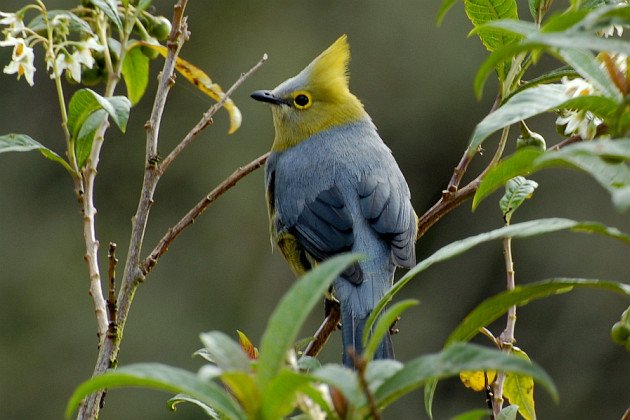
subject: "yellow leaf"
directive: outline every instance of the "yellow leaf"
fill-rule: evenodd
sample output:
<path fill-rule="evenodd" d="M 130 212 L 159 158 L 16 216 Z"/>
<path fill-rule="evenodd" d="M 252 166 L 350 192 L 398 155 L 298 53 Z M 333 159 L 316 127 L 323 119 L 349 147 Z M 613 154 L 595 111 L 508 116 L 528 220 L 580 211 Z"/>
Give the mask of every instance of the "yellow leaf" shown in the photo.
<path fill-rule="evenodd" d="M 491 384 L 494 380 L 496 376 L 496 371 L 461 371 L 460 374 L 460 380 L 466 387 L 471 389 L 477 392 L 484 391 L 487 385 Z"/>
<path fill-rule="evenodd" d="M 506 373 L 506 378 L 504 384 L 503 395 L 514 405 L 518 405 L 518 412 L 527 420 L 536 420 L 534 397 L 534 381 L 532 377 L 523 375 L 519 375 L 511 373 Z M 512 348 L 512 354 L 527 360 L 530 360 L 526 353 L 518 347 Z"/>
<path fill-rule="evenodd" d="M 251 360 L 255 360 L 258 359 L 258 349 L 253 345 L 249 339 L 244 333 L 239 330 L 237 330 L 240 345 Z"/>
<path fill-rule="evenodd" d="M 201 91 L 213 99 L 218 102 L 224 99 L 225 94 L 219 85 L 213 82 L 207 74 L 191 63 L 177 56 L 175 67 L 178 72 L 191 83 L 197 87 Z M 242 120 L 242 116 L 240 111 L 229 97 L 224 101 L 223 106 L 229 114 L 230 124 L 229 134 L 234 133 L 240 126 Z M 165 58 L 168 52 L 167 48 L 161 45 L 157 45 L 144 42 L 140 42 L 140 44 L 156 51 Z"/>

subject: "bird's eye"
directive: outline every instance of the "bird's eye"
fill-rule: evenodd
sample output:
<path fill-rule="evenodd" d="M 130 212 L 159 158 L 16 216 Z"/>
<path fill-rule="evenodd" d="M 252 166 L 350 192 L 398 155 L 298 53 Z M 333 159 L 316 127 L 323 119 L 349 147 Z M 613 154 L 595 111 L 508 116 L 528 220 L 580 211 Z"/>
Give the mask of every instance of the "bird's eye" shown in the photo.
<path fill-rule="evenodd" d="M 309 94 L 305 92 L 301 92 L 297 94 L 294 97 L 293 101 L 295 106 L 299 109 L 305 109 L 311 106 L 311 99 L 310 94 Z"/>

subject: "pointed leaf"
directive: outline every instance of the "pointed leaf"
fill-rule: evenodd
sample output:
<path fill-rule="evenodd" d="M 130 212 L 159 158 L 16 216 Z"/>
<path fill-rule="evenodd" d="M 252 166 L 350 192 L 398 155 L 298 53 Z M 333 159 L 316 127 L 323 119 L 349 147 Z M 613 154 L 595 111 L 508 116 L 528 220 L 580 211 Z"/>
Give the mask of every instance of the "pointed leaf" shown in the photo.
<path fill-rule="evenodd" d="M 310 376 L 292 371 L 288 369 L 282 369 L 272 380 L 269 384 L 264 394 L 261 408 L 262 414 L 261 418 L 266 419 L 281 419 L 286 417 L 295 407 L 297 391 L 306 386 L 314 380 Z"/>
<path fill-rule="evenodd" d="M 518 412 L 527 420 L 536 420 L 534 397 L 534 380 L 530 376 L 513 373 L 507 373 L 504 384 L 503 395 L 509 400 L 512 405 L 518 406 Z M 511 349 L 511 353 L 526 360 L 530 360 L 527 354 L 517 346 Z"/>
<path fill-rule="evenodd" d="M 119 31 L 122 31 L 122 23 L 118 15 L 117 6 L 117 2 L 114 0 L 89 0 L 93 5 L 102 10 L 105 14 L 116 26 Z"/>
<path fill-rule="evenodd" d="M 215 420 L 220 420 L 220 417 L 216 411 L 209 406 L 194 398 L 192 398 L 184 394 L 178 394 L 172 398 L 167 401 L 167 406 L 171 411 L 176 411 L 177 405 L 184 402 L 189 403 L 196 405 L 202 409 L 208 418 Z"/>
<path fill-rule="evenodd" d="M 80 89 L 73 94 L 68 106 L 68 118 L 67 125 L 72 138 L 76 140 L 83 125 L 90 115 L 100 109 L 105 110 L 116 124 L 124 132 L 128 116 L 129 102 L 126 98 L 122 97 L 109 98 L 109 100 L 90 89 Z"/>
<path fill-rule="evenodd" d="M 131 103 L 127 97 L 123 96 L 116 96 L 107 98 L 108 102 L 110 103 L 114 110 L 114 114 L 111 115 L 113 120 L 115 123 L 123 133 L 126 132 L 126 128 L 130 113 Z"/>
<path fill-rule="evenodd" d="M 576 288 L 591 288 L 607 290 L 630 297 L 630 285 L 612 281 L 574 278 L 554 278 L 516 287 L 512 290 L 500 293 L 486 299 L 467 315 L 454 331 L 450 335 L 445 343 L 446 347 L 458 342 L 470 340 L 478 333 L 479 329 L 488 325 L 508 311 L 511 306 L 522 306 L 534 300 L 550 296 L 569 292 Z"/>
<path fill-rule="evenodd" d="M 214 331 L 200 334 L 200 338 L 214 363 L 223 370 L 230 371 L 236 371 L 249 372 L 251 369 L 250 360 L 237 342 L 227 335 L 219 331 Z"/>
<path fill-rule="evenodd" d="M 62 165 L 71 175 L 73 171 L 67 162 L 54 152 L 41 144 L 26 134 L 16 134 L 12 133 L 10 134 L 0 136 L 0 153 L 9 152 L 23 152 L 35 150 L 39 151 L 43 156 Z"/>
<path fill-rule="evenodd" d="M 250 360 L 256 360 L 259 354 L 258 350 L 244 333 L 237 329 L 237 333 L 239 338 L 239 344 Z"/>
<path fill-rule="evenodd" d="M 183 393 L 211 407 L 220 413 L 232 419 L 244 419 L 245 415 L 240 408 L 223 389 L 214 383 L 203 380 L 193 373 L 177 368 L 155 363 L 141 363 L 118 368 L 92 378 L 83 383 L 76 388 L 66 407 L 65 417 L 69 418 L 82 399 L 92 393 L 105 388 L 109 389 L 125 387 L 142 387 L 176 393 Z"/>
<path fill-rule="evenodd" d="M 557 390 L 551 378 L 538 366 L 515 356 L 500 352 L 500 351 L 471 344 L 457 343 L 436 354 L 425 355 L 406 363 L 404 368 L 388 379 L 378 388 L 374 394 L 378 406 L 382 407 L 386 406 L 414 389 L 424 385 L 434 379 L 441 379 L 458 375 L 461 371 L 484 370 L 498 370 L 518 373 L 531 376 L 544 387 L 557 400 Z"/>
<path fill-rule="evenodd" d="M 437 14 L 436 19 L 437 26 L 440 26 L 446 14 L 454 5 L 459 0 L 443 0 Z"/>
<path fill-rule="evenodd" d="M 286 357 L 286 353 L 291 347 L 296 338 L 299 331 L 306 318 L 315 305 L 321 300 L 323 294 L 328 288 L 331 282 L 349 265 L 360 258 L 356 255 L 340 255 L 324 262 L 300 278 L 282 298 L 272 314 L 266 329 L 261 340 L 257 377 L 258 386 L 263 389 L 280 370 Z"/>
<path fill-rule="evenodd" d="M 513 96 L 497 110 L 488 115 L 476 126 L 467 149 L 469 155 L 474 154 L 486 138 L 496 131 L 517 122 L 550 110 L 560 108 L 564 102 L 568 101 L 570 97 L 566 95 L 564 86 L 559 84 L 547 84 L 534 86 Z"/>
<path fill-rule="evenodd" d="M 508 237 L 517 238 L 526 238 L 564 230 L 586 233 L 594 233 L 613 238 L 630 244 L 630 237 L 616 229 L 592 222 L 579 222 L 568 219 L 558 218 L 548 218 L 529 221 L 510 225 L 453 242 L 443 247 L 427 258 L 421 261 L 394 284 L 376 306 L 374 311 L 381 311 L 404 286 L 418 274 L 436 263 L 447 260 L 463 253 L 483 243 Z"/>
<path fill-rule="evenodd" d="M 504 195 L 499 202 L 500 208 L 506 222 L 509 223 L 512 215 L 520 206 L 525 200 L 531 197 L 538 185 L 535 181 L 526 179 L 521 176 L 514 177 L 506 183 L 506 190 Z"/>
<path fill-rule="evenodd" d="M 372 360 L 373 356 L 382 340 L 385 335 L 389 333 L 389 329 L 399 316 L 403 312 L 411 307 L 419 304 L 419 301 L 414 299 L 409 299 L 397 303 L 382 314 L 378 319 L 373 329 L 371 328 L 375 320 L 370 318 L 377 312 L 373 311 L 367 322 L 363 332 L 362 341 L 365 347 L 363 355 L 367 360 Z"/>
<path fill-rule="evenodd" d="M 129 49 L 126 54 L 123 62 L 122 73 L 127 90 L 127 95 L 132 105 L 136 105 L 144 95 L 149 81 L 149 58 L 143 53 L 139 47 Z"/>
<path fill-rule="evenodd" d="M 618 101 L 621 100 L 622 95 L 616 86 L 612 81 L 608 73 L 602 69 L 601 64 L 590 51 L 578 48 L 564 48 L 557 51 L 563 60 L 574 68 L 583 78 L 591 83 L 594 87 L 605 95 Z"/>
<path fill-rule="evenodd" d="M 465 11 L 475 28 L 488 22 L 504 19 L 518 19 L 518 14 L 517 5 L 515 0 L 464 0 Z M 498 31 L 487 31 L 478 34 L 483 44 L 490 52 L 517 41 L 518 37 L 512 34 L 508 34 Z"/>

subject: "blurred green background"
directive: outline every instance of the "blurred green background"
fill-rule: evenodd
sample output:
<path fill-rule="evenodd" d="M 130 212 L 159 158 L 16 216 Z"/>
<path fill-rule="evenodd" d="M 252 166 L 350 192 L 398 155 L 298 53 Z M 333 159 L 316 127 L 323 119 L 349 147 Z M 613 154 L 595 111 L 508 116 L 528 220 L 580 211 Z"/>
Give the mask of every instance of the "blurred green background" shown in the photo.
<path fill-rule="evenodd" d="M 191 37 L 181 55 L 207 71 L 225 89 L 268 52 L 269 61 L 233 96 L 244 116 L 239 132 L 228 137 L 226 115 L 223 111 L 168 171 L 158 188 L 145 242 L 145 255 L 168 228 L 229 173 L 268 150 L 274 133 L 268 108 L 249 99 L 251 90 L 273 87 L 299 71 L 341 34 L 347 33 L 352 47 L 351 90 L 361 98 L 410 183 L 415 208 L 420 215 L 438 199 L 464 149 L 473 127 L 490 109 L 494 94 L 491 82 L 482 101 L 476 101 L 472 91 L 473 74 L 487 54 L 476 37 L 466 38 L 471 27 L 459 3 L 438 29 L 434 20 L 440 1 L 190 1 L 187 12 Z M 96 354 L 95 322 L 88 287 L 79 211 L 66 171 L 35 153 L 0 155 L 0 419 L 61 418 L 67 400 L 74 388 L 91 374 Z M 203 362 L 190 356 L 200 345 L 197 333 L 217 329 L 233 335 L 238 328 L 257 343 L 276 302 L 294 279 L 279 254 L 270 251 L 261 171 L 256 171 L 227 193 L 178 238 L 137 293 L 125 333 L 120 364 L 154 360 L 195 371 Z M 549 372 L 559 387 L 561 399 L 558 405 L 540 388 L 535 397 L 541 419 L 619 419 L 630 403 L 630 355 L 610 341 L 609 330 L 628 303 L 628 299 L 598 291 L 583 290 L 537 302 L 520 309 L 516 332 L 518 345 Z M 410 284 L 400 298 L 415 297 L 423 303 L 406 314 L 399 325 L 401 332 L 394 340 L 400 361 L 439 350 L 448 334 L 477 303 L 505 287 L 501 244 L 490 243 L 423 273 Z M 96 191 L 101 267 L 105 272 L 107 243 L 116 241 L 122 268 L 144 166 L 144 130 L 160 60 L 153 62 L 149 94 L 133 109 L 126 136 L 110 128 L 102 154 Z M 628 281 L 628 247 L 600 237 L 563 233 L 513 243 L 517 282 L 526 283 L 558 275 Z M 535 196 L 515 215 L 514 222 L 555 216 L 601 221 L 630 233 L 629 215 L 615 212 L 606 193 L 588 176 L 569 170 L 549 170 L 532 177 L 541 184 Z M 55 94 L 42 62 L 43 51 L 36 48 L 37 71 L 33 88 L 9 75 L 0 74 L 0 133 L 24 132 L 62 155 L 63 143 Z M 454 240 L 502 226 L 496 193 L 473 214 L 469 202 L 443 219 L 416 245 L 419 260 Z M 164 407 L 169 394 L 135 389 L 109 392 L 102 419 L 203 419 L 200 410 L 182 405 L 174 415 Z M 180 77 L 167 102 L 159 149 L 165 156 L 212 103 Z M 434 411 L 437 420 L 484 405 L 484 396 L 467 390 L 456 380 L 439 383 Z M 384 418 L 426 418 L 420 390 L 392 405 Z M 544 134 L 551 145 L 559 140 L 551 116 L 538 119 L 530 127 Z M 341 360 L 338 333 L 320 356 L 324 362 Z M 492 153 L 496 139 L 487 141 L 485 156 L 477 158 L 466 179 L 477 173 Z M 323 310 L 313 312 L 303 336 L 311 334 L 322 320 Z M 156 12 L 171 17 L 170 1 L 154 1 Z M 2 0 L 2 11 L 13 11 L 26 2 Z M 47 1 L 50 9 L 72 6 L 72 1 Z M 0 50 L 0 66 L 9 62 L 10 49 Z M 546 58 L 536 71 L 555 65 Z M 527 16 L 526 2 L 521 2 L 521 16 Z M 492 327 L 499 335 L 504 320 Z"/>

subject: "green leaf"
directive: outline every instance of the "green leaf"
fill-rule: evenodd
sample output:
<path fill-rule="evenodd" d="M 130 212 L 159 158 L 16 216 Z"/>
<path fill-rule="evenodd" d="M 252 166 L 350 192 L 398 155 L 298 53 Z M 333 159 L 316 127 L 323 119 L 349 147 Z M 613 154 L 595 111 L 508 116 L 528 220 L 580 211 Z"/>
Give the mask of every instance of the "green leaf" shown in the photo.
<path fill-rule="evenodd" d="M 67 162 L 54 152 L 41 144 L 26 134 L 16 134 L 12 133 L 10 134 L 0 136 L 0 153 L 9 152 L 23 152 L 37 150 L 45 157 L 60 164 L 71 174 L 74 172 Z"/>
<path fill-rule="evenodd" d="M 440 26 L 446 14 L 454 5 L 458 0 L 443 0 L 439 10 L 438 11 L 436 19 L 437 26 Z"/>
<path fill-rule="evenodd" d="M 313 378 L 307 375 L 298 373 L 285 368 L 281 370 L 270 382 L 263 395 L 261 411 L 263 415 L 258 418 L 267 419 L 280 419 L 284 418 L 294 409 L 296 394 L 299 390 L 313 381 Z"/>
<path fill-rule="evenodd" d="M 481 327 L 485 327 L 504 314 L 513 305 L 521 306 L 535 300 L 550 296 L 569 292 L 576 288 L 592 288 L 612 291 L 630 297 L 630 285 L 612 281 L 574 278 L 554 278 L 516 287 L 512 290 L 500 293 L 486 299 L 468 314 L 446 340 L 445 348 L 458 342 L 471 340 L 479 331 Z M 571 230 L 577 230 L 578 226 L 574 226 Z"/>
<path fill-rule="evenodd" d="M 100 109 L 89 115 L 79 130 L 75 144 L 75 153 L 79 169 L 82 169 L 85 165 L 91 153 L 93 143 L 96 132 L 102 125 L 107 117 L 107 114 L 104 110 Z"/>
<path fill-rule="evenodd" d="M 199 407 L 203 410 L 207 417 L 212 418 L 210 419 L 220 420 L 220 417 L 216 411 L 209 406 L 194 398 L 188 396 L 184 394 L 178 394 L 167 401 L 167 406 L 171 411 L 176 411 L 176 406 L 183 402 L 190 403 Z"/>
<path fill-rule="evenodd" d="M 467 343 L 458 343 L 444 349 L 440 353 L 422 356 L 405 364 L 405 367 L 387 380 L 373 393 L 379 407 L 383 407 L 391 403 L 412 390 L 426 384 L 435 379 L 442 379 L 458 375 L 462 371 L 491 370 L 513 372 L 531 376 L 545 388 L 557 400 L 557 390 L 551 378 L 540 367 L 521 358 L 495 350 Z"/>
<path fill-rule="evenodd" d="M 530 376 L 513 373 L 507 373 L 504 384 L 503 395 L 509 400 L 512 406 L 518 406 L 518 412 L 527 420 L 536 420 L 534 396 L 534 380 Z M 512 347 L 511 353 L 528 361 L 530 360 L 527 354 L 522 350 L 516 347 Z"/>
<path fill-rule="evenodd" d="M 66 419 L 70 417 L 83 398 L 96 391 L 107 388 L 108 389 L 126 387 L 142 387 L 176 393 L 183 393 L 211 407 L 228 418 L 235 419 L 245 419 L 245 415 L 240 408 L 223 389 L 214 383 L 200 379 L 197 375 L 181 369 L 154 363 L 141 363 L 118 368 L 92 378 L 83 383 L 76 388 L 67 405 L 65 413 Z"/>
<path fill-rule="evenodd" d="M 535 181 L 529 180 L 519 176 L 517 176 L 509 180 L 506 184 L 506 190 L 504 195 L 499 202 L 500 209 L 506 222 L 509 223 L 513 214 L 525 200 L 531 197 L 538 185 Z"/>
<path fill-rule="evenodd" d="M 127 90 L 127 95 L 132 105 L 132 106 L 137 104 L 145 93 L 149 79 L 149 58 L 141 52 L 141 48 L 136 47 L 128 50 L 123 62 L 122 73 Z"/>
<path fill-rule="evenodd" d="M 372 360 L 367 366 L 365 373 L 365 378 L 371 390 L 376 390 L 382 383 L 404 367 L 403 363 L 392 359 Z"/>
<path fill-rule="evenodd" d="M 502 409 L 497 416 L 496 420 L 516 420 L 518 412 L 519 407 L 516 405 L 511 405 Z"/>
<path fill-rule="evenodd" d="M 451 420 L 484 420 L 490 417 L 491 413 L 490 409 L 474 409 L 458 415 L 451 418 Z"/>
<path fill-rule="evenodd" d="M 488 22 L 504 19 L 518 19 L 518 14 L 517 5 L 515 0 L 464 0 L 465 11 L 475 28 Z M 494 51 L 504 46 L 514 42 L 519 38 L 511 34 L 507 34 L 503 32 L 491 31 L 487 31 L 478 34 L 485 47 L 490 51 Z"/>
<path fill-rule="evenodd" d="M 79 132 L 87 119 L 91 115 L 98 110 L 102 109 L 106 111 L 118 127 L 124 132 L 129 115 L 130 103 L 128 99 L 120 96 L 109 98 L 105 98 L 90 89 L 80 89 L 74 93 L 69 103 L 68 110 L 68 118 L 67 125 L 72 138 L 77 139 Z"/>
<path fill-rule="evenodd" d="M 539 149 L 534 147 L 526 147 L 516 151 L 514 154 L 501 161 L 487 172 L 484 176 L 473 198 L 472 207 L 473 211 L 476 209 L 480 202 L 509 180 L 520 175 L 528 175 L 534 168 L 534 160 L 544 153 Z"/>
<path fill-rule="evenodd" d="M 602 69 L 601 64 L 590 51 L 579 48 L 564 48 L 557 51 L 561 58 L 577 71 L 583 78 L 591 83 L 595 88 L 609 97 L 621 102 L 622 95 L 616 86 L 612 81 L 608 73 Z"/>
<path fill-rule="evenodd" d="M 291 348 L 304 321 L 313 308 L 321 299 L 323 294 L 328 288 L 331 282 L 349 265 L 360 258 L 356 255 L 340 255 L 324 262 L 300 278 L 284 296 L 276 307 L 264 332 L 259 349 L 260 357 L 258 361 L 257 380 L 260 389 L 264 389 L 281 368 L 284 363 L 287 351 Z"/>
<path fill-rule="evenodd" d="M 607 227 L 598 223 L 590 222 L 579 222 L 562 218 L 550 218 L 529 221 L 506 226 L 450 243 L 437 251 L 427 258 L 421 261 L 404 275 L 400 280 L 395 283 L 375 307 L 375 311 L 381 311 L 403 287 L 419 273 L 427 269 L 434 264 L 450 259 L 467 251 L 480 244 L 494 240 L 508 238 L 526 238 L 566 230 L 584 233 L 594 233 L 609 237 L 630 244 L 630 236 L 614 228 Z"/>
<path fill-rule="evenodd" d="M 232 395 L 239 401 L 241 406 L 245 411 L 250 418 L 259 410 L 261 402 L 261 395 L 256 385 L 254 376 L 252 374 L 241 371 L 230 371 L 221 373 L 220 379 L 229 390 L 231 395 Z"/>
<path fill-rule="evenodd" d="M 48 19 L 50 22 L 57 16 L 65 16 L 69 21 L 69 28 L 71 31 L 93 35 L 95 35 L 88 23 L 73 13 L 67 10 L 48 10 L 47 15 Z M 37 14 L 26 26 L 34 32 L 39 32 L 46 31 L 47 26 L 43 14 Z"/>
<path fill-rule="evenodd" d="M 236 371 L 249 372 L 251 369 L 250 360 L 237 342 L 227 335 L 219 331 L 213 331 L 200 334 L 200 338 L 208 352 L 212 361 L 221 369 L 227 371 Z"/>
<path fill-rule="evenodd" d="M 368 360 L 372 360 L 373 356 L 377 349 L 383 337 L 388 334 L 391 326 L 396 320 L 400 314 L 411 307 L 419 304 L 419 301 L 414 299 L 409 299 L 397 303 L 382 314 L 378 319 L 374 328 L 372 326 L 376 318 L 372 318 L 372 315 L 376 313 L 374 310 L 366 322 L 362 337 L 363 346 L 365 346 L 363 356 Z"/>
<path fill-rule="evenodd" d="M 89 0 L 93 5 L 102 10 L 105 14 L 116 26 L 118 30 L 122 32 L 122 23 L 118 15 L 117 6 L 117 2 L 114 0 Z"/>
<path fill-rule="evenodd" d="M 365 395 L 361 391 L 359 387 L 359 383 L 355 372 L 340 365 L 334 364 L 327 364 L 314 371 L 312 376 L 338 389 L 346 398 L 351 406 L 358 407 L 366 403 Z"/>
<path fill-rule="evenodd" d="M 476 127 L 472 135 L 467 151 L 470 155 L 474 154 L 486 138 L 496 131 L 517 122 L 550 110 L 560 108 L 564 102 L 568 101 L 571 98 L 565 94 L 565 87 L 558 84 L 547 84 L 534 86 L 529 89 L 520 92 L 512 97 L 498 109 L 485 117 Z"/>

